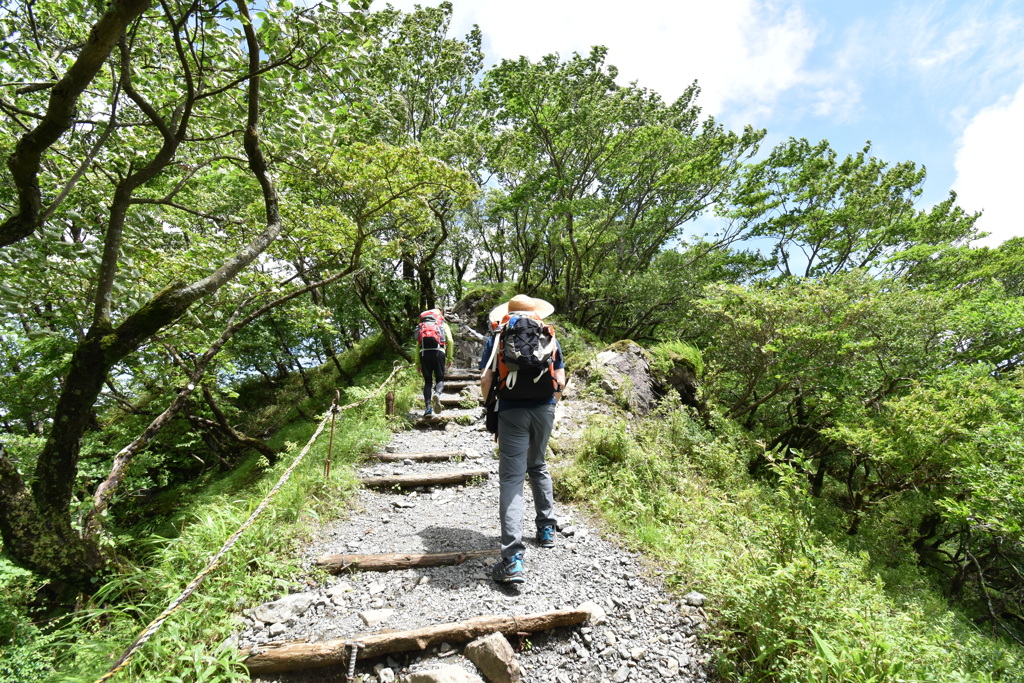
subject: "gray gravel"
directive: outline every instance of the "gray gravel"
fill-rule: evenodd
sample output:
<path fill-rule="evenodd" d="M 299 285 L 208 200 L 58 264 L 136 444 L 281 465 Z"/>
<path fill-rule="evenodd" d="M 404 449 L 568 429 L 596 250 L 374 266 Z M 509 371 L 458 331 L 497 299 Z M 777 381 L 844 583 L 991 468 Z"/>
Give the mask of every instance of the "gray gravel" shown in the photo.
<path fill-rule="evenodd" d="M 590 600 L 606 610 L 606 624 L 550 630 L 513 643 L 526 681 L 559 683 L 645 681 L 701 681 L 710 679 L 707 664 L 711 656 L 701 637 L 707 627 L 699 593 L 679 597 L 668 592 L 640 556 L 621 547 L 578 509 L 560 502 L 556 508 L 561 532 L 554 549 L 541 549 L 527 538 L 526 583 L 518 587 L 499 586 L 489 578 L 490 559 L 455 566 L 339 575 L 292 598 L 296 603 L 292 616 L 268 616 L 269 610 L 246 610 L 246 628 L 237 636 L 240 647 L 297 639 L 312 641 L 352 637 L 385 629 L 402 630 L 458 621 L 485 614 L 520 615 L 577 607 Z M 368 463 L 360 469 L 361 477 L 484 468 L 491 476 L 478 484 L 402 493 L 362 490 L 344 518 L 325 523 L 303 554 L 309 566 L 320 555 L 341 553 L 438 552 L 495 548 L 499 545 L 497 463 L 494 443 L 479 422 L 469 426 L 450 425 L 443 429 L 422 429 L 396 434 L 387 450 L 395 452 L 466 450 L 467 461 L 450 463 Z M 452 643 L 424 652 L 404 653 L 358 663 L 356 681 L 401 681 L 406 674 L 454 663 L 481 676 L 472 663 L 461 655 L 464 644 Z M 345 681 L 344 671 L 338 667 L 256 678 L 263 683 Z M 529 486 L 525 486 L 527 511 L 533 510 Z M 364 617 L 382 620 L 368 627 Z M 282 620 L 275 623 L 260 621 L 259 617 Z"/>

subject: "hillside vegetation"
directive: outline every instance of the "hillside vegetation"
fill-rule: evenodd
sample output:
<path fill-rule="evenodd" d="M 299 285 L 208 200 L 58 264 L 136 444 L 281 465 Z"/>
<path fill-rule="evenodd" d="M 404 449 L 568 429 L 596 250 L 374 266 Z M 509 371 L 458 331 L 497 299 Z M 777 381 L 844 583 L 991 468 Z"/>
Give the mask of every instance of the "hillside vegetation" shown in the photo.
<path fill-rule="evenodd" d="M 448 36 L 451 7 L 367 12 L 364 3 L 303 5 L 121 0 L 108 4 L 15 2 L 0 15 L 4 41 L 0 144 L 8 164 L 0 171 L 0 680 L 95 680 L 192 579 L 301 453 L 339 391 L 340 405 L 370 399 L 336 416 L 333 440 L 324 431 L 270 505 L 200 588 L 120 674 L 130 681 L 244 679 L 231 639 L 240 611 L 304 577 L 293 552 L 319 518 L 343 513 L 356 459 L 385 441 L 419 399 L 411 357 L 411 320 L 436 304 L 468 312 L 480 333 L 488 308 L 519 292 L 548 299 L 582 399 L 608 401 L 574 439 L 557 444 L 559 495 L 593 505 L 621 533 L 656 558 L 680 587 L 697 586 L 710 598 L 724 681 L 1011 681 L 1024 679 L 1024 389 L 1020 369 L 1024 340 L 1024 239 L 974 249 L 975 219 L 949 198 L 920 207 L 924 168 L 800 138 L 763 149 L 764 130 L 730 131 L 700 111 L 697 84 L 671 103 L 639 84 L 622 85 L 602 46 L 582 55 L 506 60 L 485 70 L 480 32 Z M 580 372 L 608 345 L 628 339 L 645 348 L 660 390 L 655 411 L 644 415 L 623 395 L 607 395 L 598 372 Z M 701 235 L 695 220 L 720 216 L 721 231 Z M 385 391 L 396 391 L 396 418 L 384 416 Z"/>

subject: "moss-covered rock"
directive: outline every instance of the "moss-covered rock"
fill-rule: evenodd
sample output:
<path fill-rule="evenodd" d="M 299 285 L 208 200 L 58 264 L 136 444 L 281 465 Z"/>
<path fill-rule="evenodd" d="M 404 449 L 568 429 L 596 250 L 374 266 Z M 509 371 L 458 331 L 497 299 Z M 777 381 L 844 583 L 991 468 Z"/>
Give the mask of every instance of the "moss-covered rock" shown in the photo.
<path fill-rule="evenodd" d="M 596 357 L 574 376 L 574 381 L 587 385 L 602 392 L 616 404 L 626 410 L 639 414 L 646 414 L 657 404 L 658 393 L 652 377 L 650 359 L 647 353 L 641 346 L 630 340 L 623 340 L 614 343 L 597 353 Z"/>
<path fill-rule="evenodd" d="M 699 406 L 699 380 L 704 370 L 704 362 L 699 350 L 683 341 L 671 341 L 656 346 L 650 352 L 652 373 L 657 384 L 663 391 L 674 389 L 678 392 L 683 403 L 692 406 Z"/>

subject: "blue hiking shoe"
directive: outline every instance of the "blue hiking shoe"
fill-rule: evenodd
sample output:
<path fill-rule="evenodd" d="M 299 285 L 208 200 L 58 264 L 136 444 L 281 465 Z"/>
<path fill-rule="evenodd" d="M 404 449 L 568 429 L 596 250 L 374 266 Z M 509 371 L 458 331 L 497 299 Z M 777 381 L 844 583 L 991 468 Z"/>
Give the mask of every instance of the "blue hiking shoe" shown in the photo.
<path fill-rule="evenodd" d="M 554 538 L 555 530 L 554 526 L 549 525 L 539 528 L 537 534 L 537 541 L 539 546 L 543 548 L 551 548 L 555 547 L 555 542 Z"/>
<path fill-rule="evenodd" d="M 506 584 L 519 584 L 524 583 L 524 565 L 522 553 L 517 553 L 511 558 L 501 558 L 493 567 L 491 573 L 492 577 L 496 582 Z"/>
<path fill-rule="evenodd" d="M 425 410 L 423 414 L 423 417 L 429 417 L 433 415 L 433 411 L 431 407 L 429 405 Z"/>

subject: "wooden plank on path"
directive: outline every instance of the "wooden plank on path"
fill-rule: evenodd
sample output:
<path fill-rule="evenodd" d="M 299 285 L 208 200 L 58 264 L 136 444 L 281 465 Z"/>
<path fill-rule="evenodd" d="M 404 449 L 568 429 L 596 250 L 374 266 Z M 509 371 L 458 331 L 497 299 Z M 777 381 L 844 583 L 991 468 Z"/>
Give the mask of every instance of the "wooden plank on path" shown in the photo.
<path fill-rule="evenodd" d="M 387 571 L 421 567 L 447 566 L 461 564 L 469 560 L 496 556 L 500 555 L 500 547 L 491 549 L 441 553 L 401 554 L 341 554 L 320 556 L 315 562 L 316 565 L 336 574 L 347 569 L 367 571 Z"/>
<path fill-rule="evenodd" d="M 363 486 L 371 488 L 410 488 L 423 486 L 462 484 L 475 479 L 488 479 L 489 473 L 485 470 L 468 470 L 464 471 L 383 476 L 379 477 L 367 477 L 360 480 Z"/>
<path fill-rule="evenodd" d="M 466 451 L 435 451 L 433 452 L 386 453 L 376 453 L 368 457 L 387 462 L 410 460 L 417 462 L 439 462 L 468 457 Z"/>
<path fill-rule="evenodd" d="M 497 632 L 506 634 L 533 633 L 560 627 L 581 624 L 589 619 L 591 612 L 577 609 L 555 611 L 522 616 L 480 616 L 461 622 L 444 624 L 404 631 L 382 632 L 356 637 L 364 647 L 359 652 L 359 658 L 372 658 L 392 653 L 418 650 L 422 651 L 441 642 L 467 642 L 479 637 Z M 354 640 L 342 638 L 313 643 L 294 641 L 258 646 L 242 650 L 243 662 L 251 675 L 294 671 L 343 664 L 347 661 L 346 645 Z"/>
<path fill-rule="evenodd" d="M 463 378 L 471 378 L 479 379 L 482 373 L 480 370 L 472 368 L 451 368 L 446 371 L 446 378 L 456 379 Z"/>

